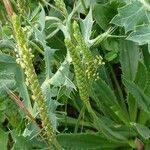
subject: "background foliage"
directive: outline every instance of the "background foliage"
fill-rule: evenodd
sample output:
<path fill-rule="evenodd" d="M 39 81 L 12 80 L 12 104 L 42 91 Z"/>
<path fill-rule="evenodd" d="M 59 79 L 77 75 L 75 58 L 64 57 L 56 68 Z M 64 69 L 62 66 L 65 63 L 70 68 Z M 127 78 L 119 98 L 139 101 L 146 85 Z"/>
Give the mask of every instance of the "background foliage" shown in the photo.
<path fill-rule="evenodd" d="M 27 41 L 33 55 L 33 64 L 41 86 L 42 91 L 45 97 L 45 102 L 48 108 L 48 115 L 52 123 L 57 135 L 57 139 L 63 149 L 82 150 L 82 149 L 93 150 L 115 150 L 120 149 L 131 150 L 135 149 L 140 150 L 150 150 L 150 131 L 149 127 L 150 119 L 150 48 L 150 6 L 149 1 L 143 0 L 78 0 L 74 1 L 50 0 L 10 0 L 15 13 L 19 16 L 22 28 L 25 33 Z M 38 149 L 50 149 L 45 136 L 42 134 L 42 124 L 37 107 L 32 98 L 30 90 L 26 84 L 24 71 L 17 62 L 16 47 L 16 41 L 11 23 L 6 12 L 3 2 L 0 0 L 0 84 L 0 150 L 10 149 L 15 150 L 19 149 L 23 150 Z M 94 66 L 95 72 L 93 79 L 87 79 L 89 99 L 91 107 L 91 112 L 86 108 L 86 104 L 80 99 L 82 99 L 78 82 L 77 74 L 73 60 L 69 52 L 69 47 L 66 46 L 65 39 L 70 38 L 75 46 L 81 46 L 75 35 L 76 30 L 74 30 L 73 25 L 74 20 L 78 23 L 83 46 L 89 50 L 94 61 L 99 60 Z M 89 72 L 86 61 L 86 55 L 82 50 L 82 46 L 79 56 L 85 72 Z M 97 117 L 92 118 L 93 114 Z"/>

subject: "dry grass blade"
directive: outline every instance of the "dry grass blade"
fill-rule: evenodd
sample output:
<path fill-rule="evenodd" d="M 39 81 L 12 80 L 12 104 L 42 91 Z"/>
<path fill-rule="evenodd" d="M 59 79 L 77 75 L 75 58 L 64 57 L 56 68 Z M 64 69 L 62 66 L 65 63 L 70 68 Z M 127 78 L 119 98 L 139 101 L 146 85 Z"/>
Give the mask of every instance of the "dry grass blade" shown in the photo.
<path fill-rule="evenodd" d="M 22 109 L 25 114 L 34 122 L 36 123 L 35 119 L 26 107 L 23 102 L 24 101 L 21 101 L 19 97 L 12 92 L 11 90 L 7 89 L 7 92 L 8 94 L 14 102 L 18 105 L 20 109 Z"/>
<path fill-rule="evenodd" d="M 12 17 L 14 12 L 10 2 L 9 0 L 3 0 L 4 5 L 6 9 L 7 13 L 10 19 Z"/>

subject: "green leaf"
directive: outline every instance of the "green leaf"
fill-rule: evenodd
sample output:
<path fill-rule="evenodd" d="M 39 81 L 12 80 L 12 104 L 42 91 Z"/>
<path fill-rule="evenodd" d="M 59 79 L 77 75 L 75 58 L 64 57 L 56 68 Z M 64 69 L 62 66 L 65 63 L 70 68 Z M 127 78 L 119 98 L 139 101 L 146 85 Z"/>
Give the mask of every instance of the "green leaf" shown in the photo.
<path fill-rule="evenodd" d="M 9 123 L 13 128 L 17 128 L 19 125 L 21 121 L 21 115 L 19 111 L 18 106 L 15 106 L 17 105 L 12 102 L 9 103 L 11 104 L 7 104 L 7 109 L 5 111 L 5 118 L 7 115 L 7 118 L 9 122 Z M 9 99 L 8 99 L 9 101 L 11 100 Z M 24 116 L 23 114 L 22 117 Z"/>
<path fill-rule="evenodd" d="M 68 55 L 57 71 L 49 80 L 49 82 L 48 80 L 49 84 L 56 86 L 60 86 L 64 85 L 65 82 L 67 78 L 65 77 L 68 77 L 69 73 L 70 61 L 68 57 Z"/>
<path fill-rule="evenodd" d="M 148 49 L 148 46 L 147 45 L 143 45 L 142 47 L 142 51 L 143 59 L 145 65 L 148 70 L 150 71 L 150 60 L 149 57 L 150 59 L 150 54 L 147 49 Z"/>
<path fill-rule="evenodd" d="M 118 147 L 122 146 L 124 147 L 128 147 L 125 143 L 113 142 L 108 140 L 102 136 L 97 134 L 87 133 L 89 134 L 59 134 L 57 137 L 57 138 L 60 143 L 66 150 L 71 150 L 69 149 L 74 150 L 114 150 Z"/>
<path fill-rule="evenodd" d="M 45 12 L 43 7 L 42 6 L 41 4 L 41 11 L 39 15 L 39 18 L 38 22 L 41 28 L 41 31 L 43 31 L 45 27 Z"/>
<path fill-rule="evenodd" d="M 81 25 L 81 29 L 83 37 L 84 38 L 86 43 L 88 43 L 88 42 L 90 39 L 92 32 L 92 28 L 94 21 L 93 22 L 92 12 L 92 8 L 90 8 L 90 10 L 88 14 L 84 20 L 81 20 L 80 25 Z"/>
<path fill-rule="evenodd" d="M 110 23 L 110 21 L 116 13 L 116 10 L 109 4 L 111 3 L 107 3 L 105 4 L 95 4 L 93 10 L 93 16 L 98 24 L 102 29 L 106 31 L 110 26 L 109 21 Z"/>
<path fill-rule="evenodd" d="M 112 51 L 116 52 L 116 53 L 120 50 L 119 45 L 118 39 L 115 39 L 109 38 L 107 39 L 103 41 L 102 40 L 101 46 L 108 51 Z"/>
<path fill-rule="evenodd" d="M 27 137 L 19 136 L 15 136 L 13 137 L 15 141 L 15 142 L 13 146 L 12 150 L 25 150 L 40 149 L 45 149 L 43 148 L 47 149 L 48 146 L 44 143 L 45 142 L 40 140 L 42 139 L 34 138 L 30 139 L 32 138 L 28 136 Z"/>
<path fill-rule="evenodd" d="M 14 49 L 15 46 L 13 42 L 7 39 L 2 39 L 4 40 L 0 40 L 0 49 Z"/>
<path fill-rule="evenodd" d="M 25 76 L 23 71 L 21 67 L 19 66 L 18 65 L 15 71 L 15 76 L 17 91 L 18 91 L 20 95 L 19 95 L 24 101 L 24 103 L 26 107 L 32 115 L 33 113 L 33 111 L 30 99 L 29 93 L 27 87 L 25 83 Z"/>
<path fill-rule="evenodd" d="M 111 3 L 115 1 L 115 2 L 123 4 L 127 4 L 131 2 L 131 0 L 110 0 Z"/>
<path fill-rule="evenodd" d="M 147 144 L 146 142 L 145 149 L 145 150 L 149 150 L 150 148 L 150 139 Z"/>
<path fill-rule="evenodd" d="M 146 67 L 143 63 L 139 61 L 136 75 L 135 79 L 135 83 L 142 89 L 145 90 L 148 82 L 149 82 L 148 79 L 149 81 L 148 72 L 148 71 Z"/>
<path fill-rule="evenodd" d="M 131 121 L 135 122 L 137 118 L 137 116 L 138 108 L 137 103 L 135 99 L 132 95 L 131 92 L 130 94 L 128 90 L 127 100 L 128 104 L 128 108 L 130 119 Z"/>
<path fill-rule="evenodd" d="M 126 78 L 123 78 L 123 82 L 126 87 L 130 93 L 134 96 L 135 99 L 138 104 L 139 107 L 143 109 L 143 110 L 149 114 L 150 112 L 150 104 L 149 97 L 146 95 L 145 94 L 143 90 L 138 87 L 135 83 L 131 82 L 130 81 L 125 79 Z"/>
<path fill-rule="evenodd" d="M 126 5 L 118 9 L 118 15 L 115 16 L 111 21 L 111 23 L 113 23 L 119 26 L 121 26 L 125 27 L 125 31 L 127 32 L 133 30 L 137 25 L 145 23 L 149 23 L 149 17 L 150 13 L 142 2 L 138 1 L 131 1 L 131 3 L 129 3 Z"/>
<path fill-rule="evenodd" d="M 17 65 L 15 61 L 12 57 L 9 56 L 4 54 L 0 54 L 0 84 L 1 82 L 0 87 L 0 92 L 1 94 L 5 94 L 6 90 L 6 88 L 14 89 L 12 88 L 14 88 L 16 83 L 15 78 L 15 73 L 14 73 L 17 67 Z"/>
<path fill-rule="evenodd" d="M 136 127 L 136 129 L 141 136 L 146 140 L 148 140 L 150 137 L 150 129 L 147 127 L 141 124 L 136 123 L 132 124 Z"/>
<path fill-rule="evenodd" d="M 117 52 L 111 51 L 112 52 L 107 52 L 109 53 L 105 54 L 105 58 L 107 61 L 111 61 L 115 59 L 118 55 Z"/>
<path fill-rule="evenodd" d="M 58 105 L 60 105 L 55 99 L 54 101 L 52 97 L 59 97 L 59 88 L 66 86 L 70 91 L 68 92 L 70 95 L 70 92 L 73 88 L 75 88 L 74 84 L 72 82 L 68 77 L 70 72 L 69 70 L 70 64 L 70 60 L 71 62 L 69 55 L 67 55 L 64 61 L 54 75 L 52 76 L 51 66 L 52 56 L 55 51 L 55 50 L 48 47 L 46 47 L 45 51 L 45 55 L 46 69 L 46 78 L 41 87 L 42 87 L 42 90 L 45 97 L 49 112 L 49 116 L 52 121 L 54 129 L 56 130 L 57 128 L 56 119 L 56 109 Z M 48 56 L 48 54 L 51 54 L 51 56 Z M 62 93 L 65 94 L 65 93 L 66 92 Z"/>
<path fill-rule="evenodd" d="M 0 56 L 0 83 L 1 81 L 0 89 L 0 93 L 6 93 L 7 88 L 12 89 L 16 88 L 17 86 L 17 89 L 21 97 L 25 100 L 24 102 L 28 110 L 32 113 L 32 109 L 30 99 L 28 93 L 27 88 L 24 82 L 24 74 L 22 70 L 18 64 L 16 62 L 14 58 L 8 55 L 2 54 Z"/>
<path fill-rule="evenodd" d="M 0 130 L 0 149 L 3 150 L 7 150 L 8 134 L 6 133 L 1 129 Z"/>
<path fill-rule="evenodd" d="M 31 8 L 31 10 L 34 10 L 30 13 L 28 20 L 34 22 L 35 21 L 37 16 L 39 13 L 41 9 L 41 6 L 40 5 L 38 6 L 37 7 L 32 4 L 32 7 L 33 5 L 34 9 Z M 29 2 L 31 3 L 32 2 L 28 1 Z M 30 4 L 30 6 L 31 6 L 31 5 Z"/>
<path fill-rule="evenodd" d="M 136 75 L 135 79 L 135 83 L 143 90 L 145 90 L 146 87 L 148 82 L 148 72 L 145 66 L 142 62 L 139 61 Z M 140 113 L 144 113 L 142 112 L 144 111 L 138 112 L 137 105 L 137 103 L 135 99 L 131 94 L 132 93 L 128 93 L 127 99 L 129 108 L 129 112 L 131 121 L 135 122 L 137 118 L 137 112 L 138 114 L 138 119 L 143 120 L 146 116 L 146 114 L 144 118 L 143 116 L 141 117 L 140 118 Z"/>
<path fill-rule="evenodd" d="M 2 111 L 6 109 L 7 105 L 6 100 L 5 102 L 4 97 L 0 97 L 0 111 Z"/>
<path fill-rule="evenodd" d="M 132 42 L 136 42 L 140 45 L 143 45 L 149 43 L 150 41 L 150 25 L 143 25 L 136 27 L 137 28 L 133 31 L 135 32 L 133 32 L 126 38 L 129 40 L 134 41 Z"/>
<path fill-rule="evenodd" d="M 85 6 L 87 9 L 88 11 L 88 8 L 94 5 L 97 1 L 98 0 L 91 0 L 93 1 L 89 0 L 84 0 Z M 78 0 L 77 3 L 78 6 L 79 4 L 78 13 L 80 13 L 85 14 L 86 12 L 85 13 L 85 8 L 84 8 L 82 3 L 81 0 Z"/>
<path fill-rule="evenodd" d="M 120 60 L 122 72 L 123 76 L 127 79 L 131 81 L 133 81 L 135 78 L 138 65 L 138 60 L 139 62 L 140 56 L 139 47 L 134 43 L 130 41 L 122 40 L 120 40 Z M 127 98 L 129 110 L 130 119 L 133 121 L 135 121 L 137 113 L 137 105 L 135 100 L 133 96 L 129 94 L 128 93 Z"/>
<path fill-rule="evenodd" d="M 110 87 L 103 81 L 99 79 L 100 80 L 96 80 L 98 81 L 94 83 L 92 87 L 93 87 L 94 94 L 100 102 L 100 103 L 104 104 L 103 103 L 107 106 L 105 107 L 109 107 L 115 114 L 116 115 L 120 118 L 119 119 L 123 121 L 123 122 L 128 124 L 128 117 L 126 113 L 122 109 L 118 103 L 117 99 L 114 93 Z"/>
<path fill-rule="evenodd" d="M 150 61 L 149 57 L 150 59 L 150 54 L 147 50 L 147 46 L 145 45 L 141 48 L 143 48 L 142 52 L 145 66 L 146 66 L 148 72 L 147 77 L 147 82 L 145 86 L 146 86 L 145 88 L 145 92 L 149 97 L 150 95 Z"/>
<path fill-rule="evenodd" d="M 53 74 L 52 71 L 52 66 L 54 59 L 54 54 L 56 50 L 57 49 L 52 49 L 49 47 L 48 46 L 44 46 L 44 54 L 45 58 L 46 72 L 46 77 L 47 79 L 51 78 Z"/>
<path fill-rule="evenodd" d="M 135 77 L 137 68 L 138 66 L 138 62 L 140 58 L 140 55 L 139 48 L 135 43 L 128 41 L 124 40 L 120 40 L 120 60 L 123 76 L 127 79 L 133 81 Z"/>

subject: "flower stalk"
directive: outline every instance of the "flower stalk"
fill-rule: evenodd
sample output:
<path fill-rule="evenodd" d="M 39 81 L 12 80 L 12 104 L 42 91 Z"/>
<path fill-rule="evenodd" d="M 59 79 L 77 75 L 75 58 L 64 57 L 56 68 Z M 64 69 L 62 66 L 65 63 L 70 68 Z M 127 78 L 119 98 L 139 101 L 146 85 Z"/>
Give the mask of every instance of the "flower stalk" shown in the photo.
<path fill-rule="evenodd" d="M 26 82 L 27 84 L 30 88 L 32 92 L 32 97 L 35 101 L 36 102 L 39 109 L 39 113 L 42 120 L 44 129 L 46 133 L 48 142 L 51 143 L 53 143 L 59 150 L 60 146 L 57 142 L 55 133 L 53 129 L 52 122 L 49 120 L 47 107 L 46 107 L 43 94 L 42 93 L 34 67 L 32 62 L 32 58 L 33 56 L 31 52 L 31 49 L 28 48 L 28 46 L 23 29 L 22 28 L 19 21 L 19 19 L 15 13 L 12 17 L 11 21 L 12 21 L 14 31 L 17 43 L 17 47 L 19 60 L 18 60 L 20 64 L 24 70 L 26 75 Z"/>
<path fill-rule="evenodd" d="M 92 79 L 98 76 L 96 76 L 97 66 L 101 64 L 102 64 L 102 58 L 100 56 L 96 56 L 96 57 L 95 59 L 91 52 L 89 48 L 87 46 L 80 31 L 80 28 L 77 22 L 75 21 L 74 20 L 73 27 L 73 34 L 76 40 L 79 53 L 81 51 L 82 54 L 84 59 L 85 63 L 87 78 L 90 79 Z"/>

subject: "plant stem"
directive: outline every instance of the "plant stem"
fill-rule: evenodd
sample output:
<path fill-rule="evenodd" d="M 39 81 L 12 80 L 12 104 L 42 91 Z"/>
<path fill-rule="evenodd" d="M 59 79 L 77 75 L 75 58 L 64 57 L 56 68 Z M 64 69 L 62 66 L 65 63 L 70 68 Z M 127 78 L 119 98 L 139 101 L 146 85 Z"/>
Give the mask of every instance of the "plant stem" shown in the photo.
<path fill-rule="evenodd" d="M 79 125 L 80 121 L 82 117 L 86 107 L 84 106 L 86 105 L 84 105 L 81 110 L 78 118 L 77 121 L 75 128 L 74 133 L 78 133 L 77 132 Z"/>

